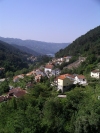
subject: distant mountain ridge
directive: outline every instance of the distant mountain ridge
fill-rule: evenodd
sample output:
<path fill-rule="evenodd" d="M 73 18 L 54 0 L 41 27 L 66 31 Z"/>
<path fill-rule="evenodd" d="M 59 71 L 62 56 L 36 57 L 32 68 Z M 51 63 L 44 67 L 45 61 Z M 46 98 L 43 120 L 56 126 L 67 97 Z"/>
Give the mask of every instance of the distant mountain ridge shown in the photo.
<path fill-rule="evenodd" d="M 61 49 L 62 49 L 69 45 L 69 43 L 54 43 L 44 42 L 32 40 L 24 40 L 12 38 L 6 38 L 0 37 L 0 41 L 1 40 L 10 44 L 15 45 L 15 44 L 20 46 L 24 46 L 27 47 L 27 48 L 32 50 L 36 52 L 36 53 L 43 54 L 54 54 Z"/>

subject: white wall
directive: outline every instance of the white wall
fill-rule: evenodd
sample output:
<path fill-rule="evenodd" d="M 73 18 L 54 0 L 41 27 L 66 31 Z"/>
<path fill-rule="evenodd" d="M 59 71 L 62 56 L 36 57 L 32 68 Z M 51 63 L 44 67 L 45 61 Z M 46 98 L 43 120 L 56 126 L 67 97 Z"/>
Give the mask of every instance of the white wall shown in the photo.
<path fill-rule="evenodd" d="M 87 84 L 87 80 L 86 79 L 82 80 L 84 79 L 80 79 L 76 76 L 74 80 L 74 84 L 78 84 L 77 83 L 84 85 L 82 84 Z"/>
<path fill-rule="evenodd" d="M 91 77 L 99 79 L 99 74 L 100 76 L 99 72 L 95 73 L 91 72 L 90 76 L 91 74 Z"/>
<path fill-rule="evenodd" d="M 47 71 L 51 72 L 52 70 L 53 69 L 45 68 L 45 74 Z"/>

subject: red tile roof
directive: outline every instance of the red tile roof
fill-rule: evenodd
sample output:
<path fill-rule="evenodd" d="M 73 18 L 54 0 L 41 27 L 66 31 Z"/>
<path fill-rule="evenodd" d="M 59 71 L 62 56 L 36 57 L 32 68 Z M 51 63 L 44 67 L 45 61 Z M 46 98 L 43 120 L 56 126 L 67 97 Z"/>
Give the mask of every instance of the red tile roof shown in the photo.
<path fill-rule="evenodd" d="M 13 88 L 15 89 L 11 89 L 8 94 L 11 95 L 15 96 L 16 97 L 20 97 L 24 96 L 27 92 L 25 90 L 18 88 Z"/>
<path fill-rule="evenodd" d="M 45 68 L 52 69 L 53 69 L 54 66 L 50 64 L 48 65 L 46 65 Z"/>
<path fill-rule="evenodd" d="M 24 91 L 19 91 L 15 93 L 14 92 L 14 96 L 18 98 L 23 96 L 27 93 Z"/>
<path fill-rule="evenodd" d="M 67 77 L 73 79 L 75 78 L 75 75 L 70 74 L 69 73 Z"/>
<path fill-rule="evenodd" d="M 95 73 L 100 72 L 100 70 L 94 70 L 91 72 Z"/>
<path fill-rule="evenodd" d="M 69 74 L 64 74 L 57 77 L 59 78 L 57 79 L 61 79 L 62 80 L 66 78 Z"/>
<path fill-rule="evenodd" d="M 78 75 L 76 76 L 80 79 L 85 79 L 85 76 L 83 75 Z"/>

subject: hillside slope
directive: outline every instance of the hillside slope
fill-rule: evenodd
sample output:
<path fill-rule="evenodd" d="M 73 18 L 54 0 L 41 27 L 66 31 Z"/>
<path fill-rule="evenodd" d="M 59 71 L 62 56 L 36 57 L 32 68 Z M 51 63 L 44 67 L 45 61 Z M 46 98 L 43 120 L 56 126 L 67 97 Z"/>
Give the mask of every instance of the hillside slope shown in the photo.
<path fill-rule="evenodd" d="M 55 54 L 57 56 L 55 57 L 60 57 L 68 55 L 81 56 L 79 55 L 88 56 L 89 54 L 93 54 L 100 55 L 100 26 L 97 27 L 91 30 L 84 35 L 81 36 L 74 41 L 67 47 L 66 48 L 59 51 Z"/>
<path fill-rule="evenodd" d="M 31 54 L 35 56 L 39 56 L 40 54 L 33 50 L 28 48 L 25 46 L 20 46 L 15 44 L 11 44 L 11 45 L 20 50 L 29 54 Z"/>
<path fill-rule="evenodd" d="M 37 53 L 44 54 L 54 54 L 61 49 L 64 48 L 70 44 L 68 43 L 53 43 L 45 42 L 30 40 L 24 40 L 12 38 L 6 38 L 0 37 L 0 41 L 1 40 L 10 44 L 14 44 L 13 45 L 15 44 L 20 46 L 24 46 L 28 48 L 37 52 Z"/>
<path fill-rule="evenodd" d="M 14 71 L 19 70 L 23 68 L 26 68 L 28 66 L 27 63 L 27 57 L 28 55 L 27 54 L 22 52 L 14 47 L 2 41 L 0 41 L 0 67 L 4 67 L 6 71 Z"/>

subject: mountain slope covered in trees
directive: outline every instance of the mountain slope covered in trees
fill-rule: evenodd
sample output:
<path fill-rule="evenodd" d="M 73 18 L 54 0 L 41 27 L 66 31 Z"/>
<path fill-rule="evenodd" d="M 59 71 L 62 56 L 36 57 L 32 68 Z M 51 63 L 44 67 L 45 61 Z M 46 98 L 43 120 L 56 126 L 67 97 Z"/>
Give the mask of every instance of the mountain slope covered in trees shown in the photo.
<path fill-rule="evenodd" d="M 93 54 L 100 55 L 100 26 L 97 27 L 91 30 L 84 35 L 81 36 L 74 41 L 69 46 L 64 49 L 62 49 L 55 54 L 57 56 L 55 57 L 60 57 L 68 55 L 78 56 L 82 55 L 84 56 L 88 56 L 89 54 Z"/>
<path fill-rule="evenodd" d="M 25 46 L 20 46 L 15 44 L 11 44 L 12 46 L 20 50 L 29 54 L 31 54 L 35 56 L 39 56 L 40 54 L 33 50 L 28 48 Z"/>
<path fill-rule="evenodd" d="M 0 41 L 0 67 L 4 67 L 6 71 L 15 71 L 19 69 L 19 70 L 28 66 L 27 63 L 27 57 L 28 55 L 27 54 L 22 52 L 14 47 L 2 41 Z"/>

